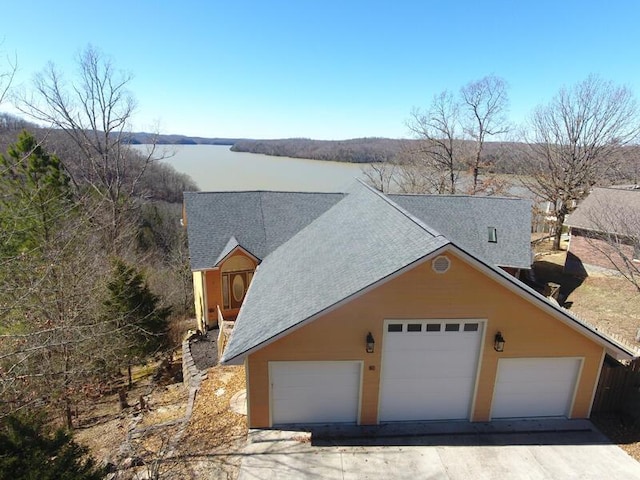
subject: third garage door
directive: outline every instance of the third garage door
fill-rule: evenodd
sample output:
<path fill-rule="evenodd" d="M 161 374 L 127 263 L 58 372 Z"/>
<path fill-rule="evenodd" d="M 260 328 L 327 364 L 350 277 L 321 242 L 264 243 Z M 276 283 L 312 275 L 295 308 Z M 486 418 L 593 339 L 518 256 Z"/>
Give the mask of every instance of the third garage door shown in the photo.
<path fill-rule="evenodd" d="M 581 359 L 573 358 L 517 358 L 499 360 L 497 377 L 492 406 L 492 418 L 569 416 L 570 409 L 581 363 Z"/>
<path fill-rule="evenodd" d="M 393 421 L 456 419 L 468 419 L 474 390 L 482 335 L 483 322 L 470 320 L 404 320 L 386 322 L 382 358 L 382 370 L 379 421 Z"/>
<path fill-rule="evenodd" d="M 337 423 L 341 422 L 356 423 L 358 414 L 361 370 L 361 363 L 352 361 L 317 361 L 313 362 L 297 361 L 270 362 L 270 372 L 272 415 L 272 424 L 313 423 Z"/>

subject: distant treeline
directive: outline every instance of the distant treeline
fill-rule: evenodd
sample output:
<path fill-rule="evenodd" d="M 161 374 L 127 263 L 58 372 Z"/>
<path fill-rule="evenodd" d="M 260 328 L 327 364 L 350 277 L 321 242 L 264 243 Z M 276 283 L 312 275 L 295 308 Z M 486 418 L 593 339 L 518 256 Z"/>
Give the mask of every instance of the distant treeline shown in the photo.
<path fill-rule="evenodd" d="M 407 139 L 365 138 L 338 141 L 316 140 L 300 138 L 264 140 L 239 140 L 232 146 L 231 151 L 254 153 L 277 156 L 355 163 L 401 162 L 403 155 L 420 153 L 420 140 Z M 488 166 L 485 173 L 525 174 L 526 170 L 525 165 L 528 160 L 526 143 L 514 142 L 486 142 L 483 154 Z M 617 181 L 639 178 L 640 164 L 637 160 L 640 155 L 639 147 L 634 145 L 624 148 L 620 162 L 620 171 L 612 172 Z M 463 142 L 472 147 L 472 142 Z M 462 163 L 459 168 L 465 169 Z"/>
<path fill-rule="evenodd" d="M 233 151 L 265 154 L 275 156 L 284 156 L 319 160 L 355 163 L 372 163 L 393 161 L 398 154 L 402 151 L 407 141 L 398 139 L 376 138 L 365 138 L 336 141 L 318 140 L 300 138 L 267 140 L 238 140 L 231 149 Z"/>
<path fill-rule="evenodd" d="M 410 152 L 414 154 L 420 151 L 419 140 L 403 139 L 373 138 L 365 138 L 336 141 L 317 140 L 294 138 L 292 139 L 266 140 L 240 140 L 233 145 L 231 151 L 255 153 L 270 155 L 354 163 L 398 162 L 402 156 Z M 490 162 L 494 173 L 517 173 L 523 160 L 522 150 L 524 145 L 515 143 L 497 142 L 490 142 L 485 145 L 485 156 Z"/>
<path fill-rule="evenodd" d="M 151 144 L 153 143 L 161 145 L 233 145 L 241 139 L 227 138 L 215 138 L 193 137 L 175 134 L 169 134 L 159 135 L 143 132 L 132 132 L 128 140 L 128 143 L 133 144 Z"/>

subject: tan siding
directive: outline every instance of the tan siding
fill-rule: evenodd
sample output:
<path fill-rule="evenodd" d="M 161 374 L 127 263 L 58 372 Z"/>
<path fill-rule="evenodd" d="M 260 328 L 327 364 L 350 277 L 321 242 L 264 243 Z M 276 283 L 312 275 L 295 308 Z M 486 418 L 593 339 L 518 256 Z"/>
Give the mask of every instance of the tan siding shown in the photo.
<path fill-rule="evenodd" d="M 489 419 L 498 358 L 521 357 L 568 356 L 585 358 L 572 416 L 586 418 L 603 348 L 508 290 L 452 254 L 448 254 L 452 261 L 450 270 L 444 274 L 436 274 L 427 262 L 397 277 L 336 309 L 249 356 L 251 427 L 269 427 L 269 389 L 267 362 L 271 360 L 360 360 L 364 361 L 361 415 L 360 424 L 373 424 L 377 422 L 378 400 L 384 320 L 407 318 L 457 318 L 488 319 L 472 421 L 485 421 Z M 499 354 L 493 350 L 493 337 L 499 329 L 506 340 L 505 352 Z M 365 354 L 365 338 L 368 331 L 372 332 L 376 340 L 375 353 Z"/>

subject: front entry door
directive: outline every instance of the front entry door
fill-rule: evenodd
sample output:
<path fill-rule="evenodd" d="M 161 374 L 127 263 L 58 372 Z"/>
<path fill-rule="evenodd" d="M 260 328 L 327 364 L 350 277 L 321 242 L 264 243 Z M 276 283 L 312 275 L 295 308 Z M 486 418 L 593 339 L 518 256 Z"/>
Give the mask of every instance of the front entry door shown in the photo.
<path fill-rule="evenodd" d="M 247 277 L 246 272 L 240 272 L 236 273 L 230 273 L 231 287 L 231 309 L 239 308 L 242 304 L 245 294 L 247 286 Z"/>

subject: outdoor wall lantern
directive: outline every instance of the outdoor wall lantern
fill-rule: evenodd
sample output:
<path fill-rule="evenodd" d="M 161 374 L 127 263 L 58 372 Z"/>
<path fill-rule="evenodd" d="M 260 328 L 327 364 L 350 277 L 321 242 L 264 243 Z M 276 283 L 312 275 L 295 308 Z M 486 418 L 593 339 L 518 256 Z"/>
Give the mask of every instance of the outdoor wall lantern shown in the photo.
<path fill-rule="evenodd" d="M 505 340 L 500 331 L 498 331 L 495 336 L 494 341 L 494 347 L 495 351 L 500 352 L 504 352 Z"/>
<path fill-rule="evenodd" d="M 366 337 L 366 352 L 369 353 L 373 353 L 374 351 L 375 340 L 371 332 L 369 332 Z"/>

